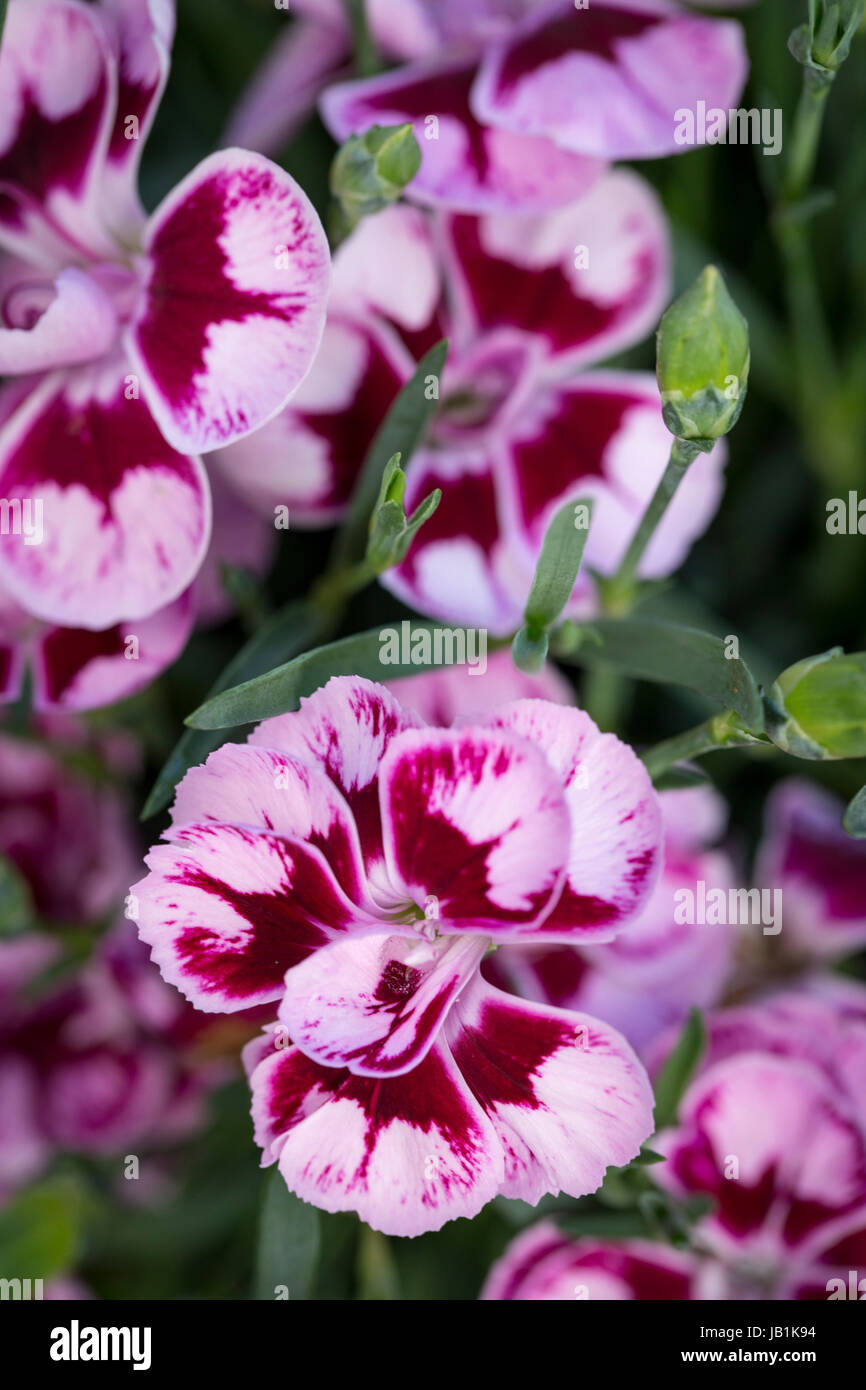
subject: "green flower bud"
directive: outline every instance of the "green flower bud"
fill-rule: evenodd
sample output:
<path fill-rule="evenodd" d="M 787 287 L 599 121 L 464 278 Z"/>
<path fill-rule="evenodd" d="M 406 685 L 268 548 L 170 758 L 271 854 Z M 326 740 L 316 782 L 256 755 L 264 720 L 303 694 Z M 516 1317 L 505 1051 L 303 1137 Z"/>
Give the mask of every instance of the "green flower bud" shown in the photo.
<path fill-rule="evenodd" d="M 421 165 L 421 151 L 411 125 L 407 124 L 388 127 L 374 126 L 362 135 L 350 137 L 339 150 L 332 164 L 330 178 L 331 191 L 339 201 L 349 224 L 353 225 L 364 216 L 378 212 L 399 198 L 407 184 L 415 177 Z"/>
<path fill-rule="evenodd" d="M 662 398 L 663 416 L 667 428 L 678 438 L 701 442 L 705 448 L 732 428 L 740 414 L 745 397 L 750 363 L 748 324 L 729 294 L 718 268 L 708 265 L 691 287 L 670 306 L 662 317 L 657 336 L 657 376 Z"/>
<path fill-rule="evenodd" d="M 788 41 L 788 47 L 793 56 L 806 68 L 809 79 L 815 87 L 826 87 L 833 81 L 839 68 L 849 55 L 851 43 L 858 28 L 862 25 L 866 11 L 866 0 L 812 0 L 809 20 L 794 30 Z"/>
<path fill-rule="evenodd" d="M 819 655 L 805 659 L 788 668 L 776 681 L 765 704 L 767 709 L 766 732 L 777 746 L 797 757 L 812 759 L 858 758 L 866 756 L 866 653 L 845 654 L 840 647 Z"/>

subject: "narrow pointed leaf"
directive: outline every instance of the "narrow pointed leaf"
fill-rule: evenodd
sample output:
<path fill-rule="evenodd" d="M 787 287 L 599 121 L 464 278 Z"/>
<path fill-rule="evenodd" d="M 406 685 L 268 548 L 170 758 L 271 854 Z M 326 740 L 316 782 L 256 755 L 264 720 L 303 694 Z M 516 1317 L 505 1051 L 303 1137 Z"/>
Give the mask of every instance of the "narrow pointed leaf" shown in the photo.
<path fill-rule="evenodd" d="M 321 620 L 301 602 L 293 602 L 272 616 L 241 649 L 226 667 L 210 692 L 210 699 L 225 690 L 257 676 L 302 650 L 321 635 Z M 176 785 L 191 767 L 200 763 L 225 740 L 221 733 L 187 729 L 182 735 L 160 772 L 141 812 L 141 819 L 147 819 L 162 810 L 171 802 Z"/>
<path fill-rule="evenodd" d="M 634 678 L 681 685 L 736 713 L 751 732 L 760 732 L 763 727 L 763 707 L 758 685 L 750 669 L 742 659 L 726 657 L 726 643 L 722 638 L 671 622 L 647 618 L 600 619 L 582 628 L 583 639 L 576 650 L 558 649 L 554 652 L 560 660 L 580 666 L 608 665 Z"/>
<path fill-rule="evenodd" d="M 655 1084 L 655 1122 L 657 1131 L 675 1123 L 680 1102 L 685 1091 L 697 1068 L 706 1046 L 706 1035 L 702 1016 L 699 1010 L 693 1008 L 682 1030 L 676 1045 L 661 1070 Z"/>
<path fill-rule="evenodd" d="M 441 340 L 421 359 L 413 375 L 400 392 L 388 412 L 364 460 L 347 515 L 335 541 L 333 564 L 338 567 L 360 561 L 365 554 L 370 520 L 381 486 L 384 472 L 394 454 L 399 454 L 403 470 L 407 467 L 413 452 L 421 440 L 438 402 L 438 391 L 430 398 L 429 379 L 440 380 L 448 350 L 448 340 Z"/>
<path fill-rule="evenodd" d="M 287 1296 L 289 1301 L 308 1300 L 314 1278 L 320 1250 L 320 1227 L 318 1210 L 302 1201 L 289 1191 L 278 1169 L 274 1168 L 268 1176 L 260 1221 L 255 1287 L 257 1300 L 270 1300 Z"/>
<path fill-rule="evenodd" d="M 188 718 L 187 723 L 195 729 L 219 729 L 261 720 L 297 709 L 301 698 L 311 694 L 335 675 L 355 675 L 382 682 L 448 665 L 464 664 L 466 653 L 472 651 L 470 629 L 406 620 L 403 624 L 378 627 L 311 650 L 258 678 L 226 691 L 207 701 Z M 418 649 L 424 641 L 423 634 L 429 634 L 430 661 L 423 659 Z M 392 659 L 395 639 L 400 659 Z"/>

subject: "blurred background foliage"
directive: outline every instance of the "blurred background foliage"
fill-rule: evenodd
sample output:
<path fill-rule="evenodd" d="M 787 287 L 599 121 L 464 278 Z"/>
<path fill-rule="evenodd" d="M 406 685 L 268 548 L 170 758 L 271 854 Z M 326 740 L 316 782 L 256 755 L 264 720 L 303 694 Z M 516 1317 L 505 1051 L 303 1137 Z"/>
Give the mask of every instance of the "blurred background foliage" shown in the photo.
<path fill-rule="evenodd" d="M 658 190 L 673 224 L 677 294 L 709 260 L 722 266 L 735 298 L 750 320 L 754 353 L 748 401 L 729 443 L 726 495 L 717 517 L 671 585 L 641 611 L 680 618 L 721 635 L 736 634 L 758 678 L 768 683 L 789 663 L 838 643 L 854 651 L 866 648 L 866 544 L 861 536 L 828 536 L 826 501 L 866 485 L 866 130 L 866 38 L 861 34 L 829 98 L 815 182 L 835 197 L 810 223 L 821 294 L 841 365 L 838 390 L 855 466 L 844 473 L 832 438 L 822 441 L 820 421 L 807 442 L 797 420 L 800 387 L 793 369 L 780 256 L 772 234 L 770 209 L 781 162 L 750 146 L 720 146 L 638 166 Z M 19 1211 L 0 1217 L 0 1251 L 16 1240 L 49 1242 L 55 1268 L 72 1270 L 102 1298 L 225 1299 L 254 1296 L 258 1219 L 268 1180 L 252 1142 L 246 1085 L 238 1079 L 214 1094 L 207 1130 L 156 1160 L 166 1175 L 166 1197 L 135 1204 L 118 1199 L 117 1163 L 66 1160 L 32 1196 L 23 1237 Z M 234 102 L 290 17 L 268 0 L 180 0 L 171 80 L 143 161 L 143 197 L 150 208 L 219 141 Z M 538 1213 L 499 1198 L 469 1226 L 461 1221 L 413 1241 L 385 1240 L 351 1216 L 319 1216 L 317 1271 L 307 1296 L 318 1298 L 474 1299 L 490 1264 L 519 1226 Z M 192 638 L 182 658 L 152 688 L 127 703 L 89 717 L 96 728 L 127 726 L 144 742 L 147 766 L 133 794 L 139 807 L 178 736 L 183 718 L 197 705 L 250 630 L 240 617 Z M 812 775 L 848 800 L 866 780 L 865 763 L 790 764 L 780 753 L 717 752 L 705 766 L 731 803 L 735 841 L 747 857 L 757 841 L 765 793 L 782 772 Z M 805 0 L 763 0 L 738 15 L 746 29 L 753 70 L 742 106 L 782 107 L 789 132 L 802 75 L 786 46 L 789 31 L 805 17 Z M 637 683 L 630 687 L 618 732 L 640 747 L 705 718 L 707 707 L 683 689 Z M 258 606 L 265 612 L 305 592 L 326 561 L 331 535 L 288 531 Z M 325 216 L 333 143 L 313 118 L 284 151 L 281 159 Z M 375 586 L 353 600 L 343 628 L 347 632 L 402 615 L 396 600 Z M 619 1219 L 613 1202 L 593 1198 L 578 1206 L 586 1225 Z M 618 361 L 652 369 L 655 349 L 650 339 Z M 164 821 L 156 817 L 141 827 L 142 850 L 156 839 Z"/>

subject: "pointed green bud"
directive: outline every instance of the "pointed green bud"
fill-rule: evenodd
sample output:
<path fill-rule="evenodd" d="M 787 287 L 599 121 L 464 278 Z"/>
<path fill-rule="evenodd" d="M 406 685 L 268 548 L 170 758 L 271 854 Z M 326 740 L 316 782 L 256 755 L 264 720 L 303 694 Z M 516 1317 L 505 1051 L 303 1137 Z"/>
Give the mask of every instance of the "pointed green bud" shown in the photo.
<path fill-rule="evenodd" d="M 401 465 L 401 457 L 399 452 L 390 458 L 383 471 L 377 501 L 370 518 L 366 560 L 376 574 L 380 574 L 402 562 L 417 532 L 435 511 L 441 500 L 441 489 L 436 489 L 423 499 L 410 517 L 406 516 L 404 505 L 406 481 Z"/>
<path fill-rule="evenodd" d="M 421 151 L 411 125 L 407 124 L 389 127 L 375 126 L 362 135 L 352 136 L 340 148 L 331 166 L 330 185 L 334 197 L 339 201 L 349 226 L 353 226 L 360 218 L 380 211 L 398 198 L 420 169 Z"/>
<path fill-rule="evenodd" d="M 662 317 L 657 336 L 657 373 L 666 427 L 678 438 L 695 441 L 707 450 L 715 439 L 729 431 L 737 421 L 745 398 L 750 362 L 748 324 L 726 289 L 723 277 L 715 266 L 706 266 L 692 286 L 670 306 Z"/>
<path fill-rule="evenodd" d="M 811 0 L 809 20 L 793 31 L 788 41 L 789 50 L 798 62 L 806 68 L 809 80 L 817 87 L 826 87 L 833 81 L 839 68 L 849 55 L 852 41 L 866 14 L 866 0 Z"/>
<path fill-rule="evenodd" d="M 866 757 L 866 653 L 845 654 L 840 647 L 801 661 L 784 671 L 773 686 L 766 701 L 766 731 L 776 745 L 795 756 L 808 759 L 838 759 Z"/>

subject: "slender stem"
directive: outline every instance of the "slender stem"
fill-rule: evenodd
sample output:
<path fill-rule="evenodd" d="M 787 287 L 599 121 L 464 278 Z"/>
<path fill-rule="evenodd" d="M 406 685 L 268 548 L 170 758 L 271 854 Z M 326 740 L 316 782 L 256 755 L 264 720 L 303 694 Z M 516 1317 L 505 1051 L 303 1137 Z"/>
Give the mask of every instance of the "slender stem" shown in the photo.
<path fill-rule="evenodd" d="M 794 120 L 794 125 L 789 147 L 789 155 L 781 186 L 784 201 L 790 203 L 796 202 L 804 196 L 812 181 L 826 104 L 831 84 L 816 84 L 808 72 L 804 72 L 803 84 Z"/>
<path fill-rule="evenodd" d="M 676 763 L 699 757 L 706 753 L 725 748 L 754 746 L 766 742 L 761 736 L 746 729 L 733 711 L 725 710 L 696 726 L 653 746 L 642 755 L 642 759 L 653 780 Z"/>
<path fill-rule="evenodd" d="M 677 763 L 698 757 L 721 746 L 718 741 L 714 731 L 715 720 L 712 718 L 682 733 L 655 745 L 642 755 L 642 761 L 653 779 Z"/>
<path fill-rule="evenodd" d="M 665 471 L 647 507 L 617 572 L 610 584 L 614 592 L 627 591 L 633 587 L 641 559 L 660 521 L 672 499 L 689 465 L 699 451 L 696 446 L 685 440 L 674 439 L 669 458 Z"/>

